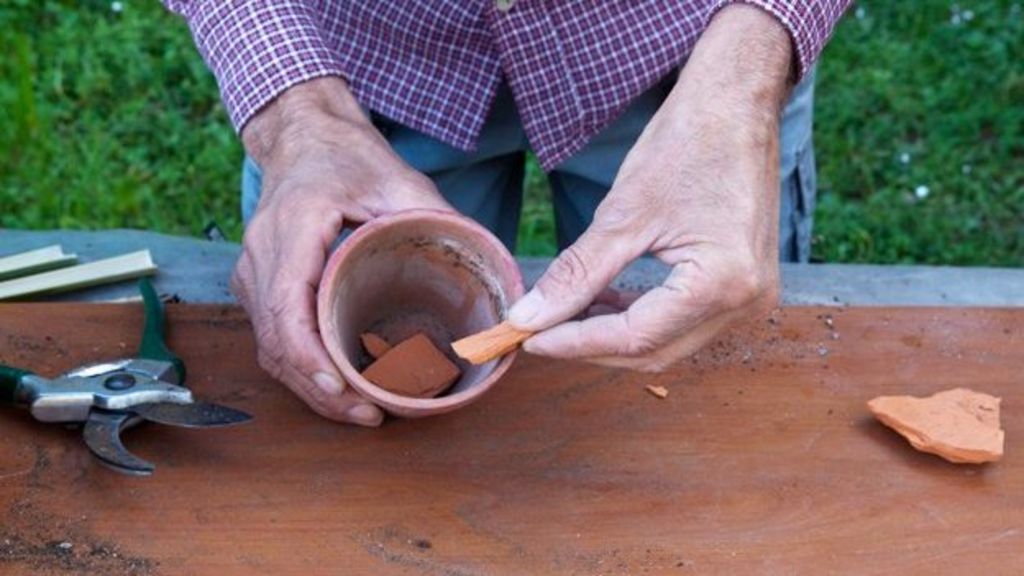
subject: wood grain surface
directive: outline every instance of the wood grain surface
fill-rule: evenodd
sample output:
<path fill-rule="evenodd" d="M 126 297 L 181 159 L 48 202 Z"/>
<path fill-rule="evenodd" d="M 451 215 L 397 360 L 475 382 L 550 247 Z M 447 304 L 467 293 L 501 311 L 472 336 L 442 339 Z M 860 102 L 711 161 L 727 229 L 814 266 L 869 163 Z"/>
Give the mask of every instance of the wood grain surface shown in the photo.
<path fill-rule="evenodd" d="M 652 376 L 522 356 L 500 385 L 479 403 L 447 416 L 418 420 L 390 420 L 379 431 L 345 427 L 320 419 L 257 369 L 249 325 L 239 309 L 176 305 L 169 308 L 172 347 L 185 358 L 196 396 L 253 412 L 256 422 L 236 429 L 192 431 L 147 425 L 125 433 L 128 448 L 158 464 L 156 475 L 146 480 L 113 474 L 92 460 L 77 431 L 35 422 L 23 411 L 0 409 L 0 573 L 5 574 L 710 574 L 1024 574 L 1024 323 L 1024 310 L 934 309 L 788 309 L 737 331 L 670 373 Z M 898 436 L 870 418 L 864 403 L 877 394 L 927 394 L 959 385 L 1002 396 L 1007 456 L 994 466 L 959 466 L 914 451 Z M 82 363 L 132 353 L 141 328 L 141 308 L 133 305 L 0 305 L 0 360 L 53 375 Z M 660 400 L 643 390 L 646 384 L 665 386 L 670 396 Z"/>

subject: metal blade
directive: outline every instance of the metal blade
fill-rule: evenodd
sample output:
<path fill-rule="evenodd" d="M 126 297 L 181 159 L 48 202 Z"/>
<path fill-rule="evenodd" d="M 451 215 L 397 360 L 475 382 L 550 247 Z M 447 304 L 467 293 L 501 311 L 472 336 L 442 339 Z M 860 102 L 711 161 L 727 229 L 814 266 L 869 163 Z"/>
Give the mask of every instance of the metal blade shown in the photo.
<path fill-rule="evenodd" d="M 244 423 L 251 420 L 252 416 L 239 410 L 216 404 L 201 402 L 191 403 L 147 403 L 134 405 L 130 409 L 146 420 L 163 424 L 191 428 L 200 428 L 221 427 Z"/>
<path fill-rule="evenodd" d="M 135 456 L 126 450 L 120 439 L 120 434 L 123 429 L 137 421 L 135 415 L 130 413 L 110 412 L 94 409 L 90 414 L 85 424 L 83 435 L 85 442 L 93 454 L 105 465 L 118 472 L 131 475 L 147 476 L 153 473 L 155 466 L 151 463 Z"/>

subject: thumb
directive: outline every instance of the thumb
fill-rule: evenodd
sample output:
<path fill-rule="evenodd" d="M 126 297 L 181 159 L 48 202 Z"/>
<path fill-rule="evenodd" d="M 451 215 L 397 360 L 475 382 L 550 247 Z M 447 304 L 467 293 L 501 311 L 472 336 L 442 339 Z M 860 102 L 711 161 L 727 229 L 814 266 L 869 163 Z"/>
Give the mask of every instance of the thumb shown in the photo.
<path fill-rule="evenodd" d="M 508 320 L 517 329 L 535 332 L 543 330 L 569 319 L 584 311 L 627 265 L 643 253 L 634 236 L 620 228 L 614 230 L 608 229 L 596 220 L 594 224 L 572 245 L 567 248 L 554 260 L 529 293 L 516 303 L 509 312 Z"/>

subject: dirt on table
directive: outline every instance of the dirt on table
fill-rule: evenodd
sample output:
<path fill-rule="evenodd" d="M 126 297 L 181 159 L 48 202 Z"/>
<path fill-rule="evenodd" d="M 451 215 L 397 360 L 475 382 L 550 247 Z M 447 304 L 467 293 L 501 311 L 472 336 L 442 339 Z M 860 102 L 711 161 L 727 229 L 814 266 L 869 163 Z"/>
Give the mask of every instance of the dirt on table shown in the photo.
<path fill-rule="evenodd" d="M 73 519 L 57 517 L 35 505 L 30 496 L 21 496 L 11 503 L 3 516 L 4 523 L 0 530 L 0 573 L 8 573 L 9 568 L 36 574 L 114 575 L 146 575 L 155 573 L 158 562 L 126 553 L 117 544 L 98 537 L 89 529 L 89 518 L 83 515 Z M 37 488 L 33 493 L 45 493 L 48 481 L 46 477 L 51 468 L 51 457 L 43 447 L 36 447 L 31 470 L 26 471 L 27 485 Z"/>
<path fill-rule="evenodd" d="M 5 516 L 11 523 L 0 530 L 0 573 L 9 568 L 21 568 L 39 574 L 111 575 L 147 575 L 155 573 L 158 562 L 126 553 L 115 544 L 98 538 L 87 529 L 87 517 L 71 522 L 59 519 L 39 509 L 27 500 L 19 500 L 9 507 Z"/>

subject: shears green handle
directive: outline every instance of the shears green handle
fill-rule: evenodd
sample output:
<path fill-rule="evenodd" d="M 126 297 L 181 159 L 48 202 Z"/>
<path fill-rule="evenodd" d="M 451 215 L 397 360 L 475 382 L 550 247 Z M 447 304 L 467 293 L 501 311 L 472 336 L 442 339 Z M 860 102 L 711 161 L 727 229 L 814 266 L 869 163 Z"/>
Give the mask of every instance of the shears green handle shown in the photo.
<path fill-rule="evenodd" d="M 148 279 L 142 279 L 139 286 L 143 299 L 145 311 L 145 322 L 143 334 L 138 353 L 139 358 L 170 362 L 175 368 L 179 377 L 178 383 L 184 382 L 185 376 L 185 367 L 184 362 L 167 348 L 164 339 L 165 320 L 163 306 L 152 285 Z M 32 372 L 0 364 L 0 404 L 9 404 L 17 402 L 18 390 L 24 377 L 33 375 Z"/>
<path fill-rule="evenodd" d="M 0 365 L 0 404 L 12 404 L 16 403 L 17 397 L 17 392 L 22 380 L 26 376 L 34 375 L 32 372 L 4 365 Z"/>
<path fill-rule="evenodd" d="M 179 376 L 179 383 L 184 382 L 186 374 L 184 361 L 170 351 L 164 340 L 165 322 L 164 307 L 151 283 L 147 277 L 139 281 L 139 287 L 143 300 L 145 312 L 145 321 L 143 334 L 137 356 L 141 358 L 169 362 L 173 364 Z"/>

